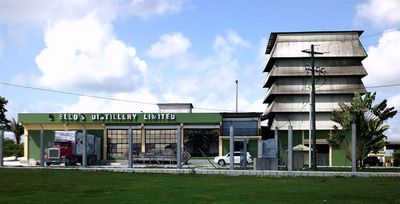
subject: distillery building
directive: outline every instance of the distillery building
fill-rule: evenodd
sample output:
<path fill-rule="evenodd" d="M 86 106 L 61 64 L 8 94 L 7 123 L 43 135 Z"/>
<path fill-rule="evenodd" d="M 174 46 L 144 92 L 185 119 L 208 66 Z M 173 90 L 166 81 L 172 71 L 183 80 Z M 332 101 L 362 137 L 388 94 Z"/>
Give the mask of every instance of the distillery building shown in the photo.
<path fill-rule="evenodd" d="M 191 154 L 192 157 L 213 156 L 229 153 L 229 127 L 233 125 L 235 138 L 235 150 L 239 151 L 243 146 L 243 141 L 247 141 L 247 149 L 253 155 L 257 156 L 257 143 L 261 140 L 260 129 L 260 118 L 262 113 L 251 112 L 229 113 L 192 113 L 193 104 L 187 103 L 174 103 L 172 104 L 158 104 L 160 110 L 156 113 L 38 113 L 20 113 L 18 117 L 24 128 L 24 156 L 26 160 L 40 160 L 40 132 L 43 131 L 45 152 L 52 144 L 58 131 L 74 131 L 81 132 L 85 129 L 88 134 L 94 135 L 99 142 L 96 148 L 98 153 L 98 160 L 109 161 L 126 159 L 126 155 L 129 147 L 128 140 L 129 131 L 132 130 L 133 142 L 133 152 L 137 155 L 144 155 L 157 151 L 161 152 L 167 148 L 177 148 L 178 138 L 182 138 L 182 150 Z M 177 137 L 180 132 L 181 137 Z"/>

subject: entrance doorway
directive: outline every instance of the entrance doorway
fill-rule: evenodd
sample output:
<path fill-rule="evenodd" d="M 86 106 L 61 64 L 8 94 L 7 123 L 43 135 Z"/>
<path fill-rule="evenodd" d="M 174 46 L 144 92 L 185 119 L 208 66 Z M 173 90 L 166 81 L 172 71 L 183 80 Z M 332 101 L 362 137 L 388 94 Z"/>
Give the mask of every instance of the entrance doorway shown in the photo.
<path fill-rule="evenodd" d="M 207 156 L 217 156 L 218 154 L 218 129 L 185 129 L 184 132 L 184 142 L 185 150 L 191 154 L 191 156 L 197 157 L 201 157 L 203 156 L 202 152 Z"/>
<path fill-rule="evenodd" d="M 316 145 L 317 151 L 317 165 L 320 166 L 329 166 L 329 145 L 327 144 L 318 144 Z"/>

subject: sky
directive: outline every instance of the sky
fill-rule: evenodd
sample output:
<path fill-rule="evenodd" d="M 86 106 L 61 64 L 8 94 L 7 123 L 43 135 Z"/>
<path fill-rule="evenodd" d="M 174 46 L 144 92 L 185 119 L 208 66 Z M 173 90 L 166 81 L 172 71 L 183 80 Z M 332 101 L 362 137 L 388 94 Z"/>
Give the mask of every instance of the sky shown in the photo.
<path fill-rule="evenodd" d="M 369 56 L 363 62 L 369 75 L 362 80 L 367 87 L 395 84 L 400 82 L 400 65 L 399 54 L 396 49 L 400 46 L 400 0 L 340 0 L 332 1 L 314 0 L 292 1 L 254 0 L 250 1 L 229 0 L 71 0 L 67 1 L 47 0 L 0 0 L 0 82 L 10 84 L 131 101 L 126 102 L 35 90 L 0 84 L 0 95 L 9 100 L 7 116 L 16 118 L 18 113 L 53 112 L 158 112 L 156 103 L 175 102 L 192 102 L 196 112 L 235 111 L 235 80 L 239 80 L 239 111 L 251 111 L 264 112 L 266 106 L 262 102 L 267 90 L 262 88 L 266 75 L 263 70 L 268 58 L 265 54 L 266 43 L 271 32 L 291 31 L 364 30 L 361 41 Z M 377 102 L 387 98 L 389 105 L 400 111 L 400 86 L 367 89 L 377 92 Z M 388 133 L 389 140 L 400 140 L 400 114 L 387 122 L 392 126 Z"/>

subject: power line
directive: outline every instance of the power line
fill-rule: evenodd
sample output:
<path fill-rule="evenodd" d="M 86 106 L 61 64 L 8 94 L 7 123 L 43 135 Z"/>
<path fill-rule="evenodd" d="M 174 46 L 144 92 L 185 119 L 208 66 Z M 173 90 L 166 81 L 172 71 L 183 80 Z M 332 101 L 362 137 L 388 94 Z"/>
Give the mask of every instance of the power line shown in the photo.
<path fill-rule="evenodd" d="M 360 39 L 363 39 L 372 37 L 377 36 L 382 34 L 387 33 L 398 31 L 400 31 L 400 28 L 394 28 L 396 29 L 392 29 L 384 31 L 373 33 L 366 35 L 360 36 Z"/>
<path fill-rule="evenodd" d="M 382 88 L 391 87 L 400 86 L 400 84 L 388 84 L 386 85 L 382 85 L 368 86 L 365 88 L 369 88 L 373 89 L 378 88 Z"/>
<path fill-rule="evenodd" d="M 9 86 L 20 88 L 28 89 L 47 92 L 63 94 L 77 96 L 92 98 L 107 100 L 114 101 L 132 103 L 147 105 L 152 105 L 156 106 L 159 104 L 157 103 L 148 102 L 144 101 L 140 101 L 124 99 L 107 97 L 78 93 L 65 91 L 35 87 L 22 85 L 18 84 L 14 84 L 0 81 L 0 84 L 4 85 Z M 219 111 L 234 112 L 234 110 L 223 109 L 219 109 L 202 107 L 193 107 L 193 109 L 204 110 L 215 111 Z"/>

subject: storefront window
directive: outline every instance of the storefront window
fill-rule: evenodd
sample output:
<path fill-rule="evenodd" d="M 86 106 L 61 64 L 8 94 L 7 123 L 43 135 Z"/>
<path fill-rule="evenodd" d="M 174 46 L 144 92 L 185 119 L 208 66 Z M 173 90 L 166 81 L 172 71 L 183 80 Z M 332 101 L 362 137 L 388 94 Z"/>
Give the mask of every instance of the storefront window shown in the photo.
<path fill-rule="evenodd" d="M 124 159 L 127 157 L 128 153 L 129 146 L 128 141 L 128 131 L 130 130 L 124 129 L 108 129 L 107 132 L 107 140 L 108 138 L 107 145 L 108 148 L 107 153 L 108 159 Z M 139 154 L 141 151 L 141 130 L 132 130 L 133 142 L 133 154 Z"/>
<path fill-rule="evenodd" d="M 177 141 L 177 130 L 145 130 L 145 147 L 146 153 L 159 153 L 163 151 L 168 148 L 170 148 L 174 150 L 176 149 Z"/>

